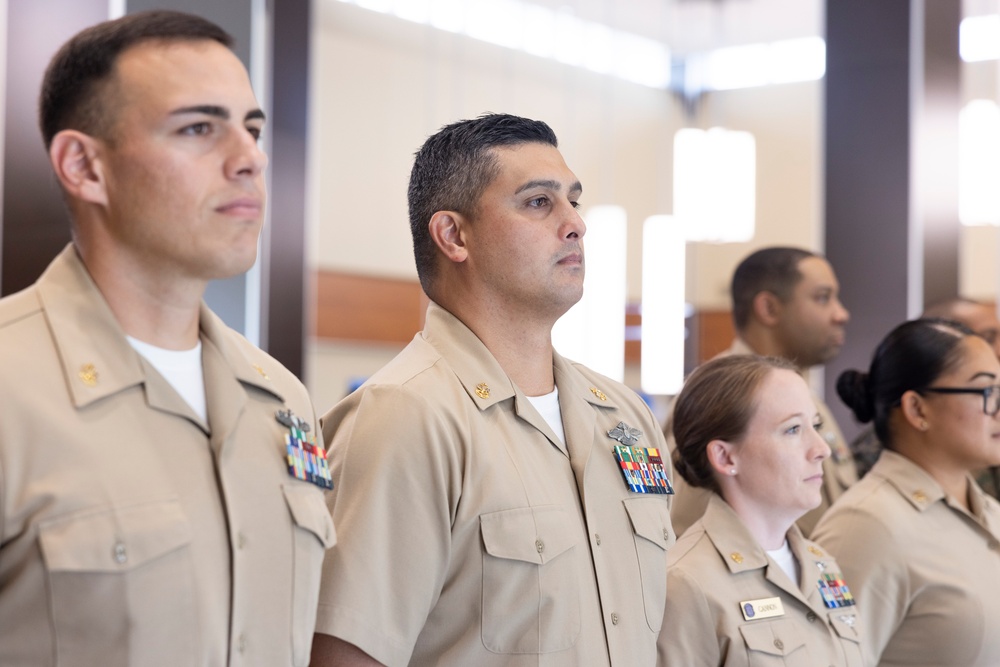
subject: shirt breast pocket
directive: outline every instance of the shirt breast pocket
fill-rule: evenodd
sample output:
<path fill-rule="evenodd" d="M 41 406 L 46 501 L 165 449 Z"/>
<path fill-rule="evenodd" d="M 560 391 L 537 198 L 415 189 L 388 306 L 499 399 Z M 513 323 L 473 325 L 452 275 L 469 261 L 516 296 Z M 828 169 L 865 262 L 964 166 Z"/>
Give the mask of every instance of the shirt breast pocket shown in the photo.
<path fill-rule="evenodd" d="M 791 620 L 781 618 L 764 622 L 759 621 L 740 626 L 740 632 L 745 643 L 750 667 L 816 667 L 810 660 L 809 652 L 805 646 L 805 641 L 799 630 Z"/>
<path fill-rule="evenodd" d="M 623 501 L 633 529 L 636 553 L 638 558 L 644 607 L 648 625 L 653 632 L 660 632 L 667 595 L 666 572 L 667 549 L 675 543 L 676 539 L 672 529 L 668 506 L 662 497 L 630 498 Z"/>
<path fill-rule="evenodd" d="M 39 524 L 39 543 L 46 569 L 50 609 L 57 650 L 57 664 L 66 667 L 100 664 L 105 667 L 134 665 L 195 664 L 200 649 L 193 563 L 189 547 L 192 540 L 191 528 L 177 500 L 170 500 L 72 514 Z"/>
<path fill-rule="evenodd" d="M 320 490 L 310 484 L 289 483 L 282 486 L 284 495 L 295 526 L 294 535 L 293 591 L 291 628 L 294 665 L 306 665 L 309 661 L 313 631 L 315 625 L 322 564 L 326 550 L 336 543 L 334 526 Z"/>
<path fill-rule="evenodd" d="M 480 518 L 484 550 L 483 558 L 482 639 L 487 650 L 501 654 L 536 654 L 563 650 L 575 644 L 581 628 L 579 578 L 576 557 L 575 519 L 560 506 L 519 508 L 483 514 Z"/>

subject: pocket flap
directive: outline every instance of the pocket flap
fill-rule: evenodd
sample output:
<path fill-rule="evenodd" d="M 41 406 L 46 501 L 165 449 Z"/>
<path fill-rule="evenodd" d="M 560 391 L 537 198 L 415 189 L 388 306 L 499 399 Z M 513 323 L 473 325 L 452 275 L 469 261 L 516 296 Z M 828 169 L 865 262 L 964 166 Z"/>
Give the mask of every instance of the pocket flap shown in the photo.
<path fill-rule="evenodd" d="M 191 528 L 178 500 L 172 500 L 70 515 L 47 521 L 39 525 L 39 543 L 49 571 L 99 572 L 128 570 L 142 565 L 190 543 L 193 538 Z"/>
<path fill-rule="evenodd" d="M 781 619 L 764 623 L 754 622 L 740 626 L 740 631 L 748 649 L 775 656 L 786 656 L 805 644 L 794 623 Z"/>
<path fill-rule="evenodd" d="M 336 543 L 336 536 L 333 522 L 321 491 L 315 486 L 304 484 L 285 484 L 282 488 L 294 522 L 299 527 L 315 535 L 326 550 Z"/>
<path fill-rule="evenodd" d="M 642 537 L 663 549 L 667 549 L 676 542 L 676 536 L 672 527 L 668 504 L 660 497 L 652 497 L 648 498 L 628 498 L 623 501 L 627 513 L 631 522 L 635 535 Z"/>
<path fill-rule="evenodd" d="M 517 560 L 541 565 L 549 562 L 576 545 L 572 528 L 576 522 L 559 506 L 520 508 L 482 514 L 480 518 L 485 550 L 494 557 Z"/>

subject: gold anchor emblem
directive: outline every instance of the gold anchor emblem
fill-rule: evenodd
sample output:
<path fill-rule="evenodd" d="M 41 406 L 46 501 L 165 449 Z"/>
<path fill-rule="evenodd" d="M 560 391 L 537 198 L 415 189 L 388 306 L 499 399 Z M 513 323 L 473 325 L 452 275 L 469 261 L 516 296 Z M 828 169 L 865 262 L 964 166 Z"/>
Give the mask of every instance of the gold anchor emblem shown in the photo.
<path fill-rule="evenodd" d="M 486 399 L 490 397 L 490 389 L 486 383 L 480 383 L 476 386 L 475 391 L 478 397 L 482 399 Z"/>
<path fill-rule="evenodd" d="M 590 391 L 601 401 L 607 401 L 607 396 L 602 391 L 595 387 L 590 387 Z"/>
<path fill-rule="evenodd" d="M 98 379 L 98 374 L 94 365 L 92 364 L 86 364 L 81 367 L 78 376 L 83 383 L 89 387 L 93 387 L 97 385 Z"/>
<path fill-rule="evenodd" d="M 269 380 L 269 376 L 267 374 L 263 369 L 263 368 L 256 364 L 254 364 L 253 367 L 264 380 Z"/>
<path fill-rule="evenodd" d="M 740 564 L 742 563 L 744 559 L 741 553 L 737 552 L 733 552 L 730 557 L 735 563 Z"/>

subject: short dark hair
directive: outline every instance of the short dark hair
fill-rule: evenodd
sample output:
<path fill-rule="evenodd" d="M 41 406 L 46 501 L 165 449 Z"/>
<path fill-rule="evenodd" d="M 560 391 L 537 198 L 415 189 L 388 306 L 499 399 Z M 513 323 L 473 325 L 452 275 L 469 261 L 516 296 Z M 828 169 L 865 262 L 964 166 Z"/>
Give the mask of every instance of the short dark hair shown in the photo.
<path fill-rule="evenodd" d="M 904 393 L 911 390 L 920 391 L 932 385 L 940 376 L 956 367 L 962 360 L 961 341 L 976 334 L 960 323 L 938 318 L 922 318 L 903 323 L 892 330 L 880 343 L 874 353 L 868 373 L 851 368 L 841 373 L 836 384 L 837 393 L 862 424 L 874 420 L 875 433 L 881 443 L 892 449 L 892 434 L 889 430 L 889 419 L 892 409 L 899 406 Z"/>
<path fill-rule="evenodd" d="M 217 25 L 201 17 L 180 12 L 155 10 L 127 15 L 121 18 L 100 23 L 81 31 L 63 45 L 50 62 L 44 75 L 39 102 L 39 124 L 47 150 L 58 131 L 73 129 L 106 139 L 114 118 L 114 105 L 102 94 L 110 81 L 118 57 L 127 49 L 143 42 L 153 40 L 181 41 L 188 40 L 213 40 L 229 48 L 233 45 L 233 38 Z"/>
<path fill-rule="evenodd" d="M 720 489 L 707 455 L 707 446 L 713 440 L 737 441 L 744 436 L 759 404 L 758 390 L 768 374 L 777 369 L 798 372 L 790 362 L 780 358 L 751 355 L 730 355 L 710 360 L 691 373 L 676 400 L 672 420 L 673 433 L 676 445 L 672 460 L 676 470 L 692 487 L 703 487 L 719 493 Z"/>
<path fill-rule="evenodd" d="M 415 156 L 408 189 L 409 216 L 417 273 L 424 291 L 430 296 L 438 253 L 428 228 L 429 219 L 438 211 L 449 210 L 474 218 L 481 194 L 497 176 L 499 168 L 492 148 L 530 143 L 542 143 L 558 147 L 556 135 L 546 123 L 512 115 L 488 113 L 471 120 L 462 120 L 445 126 L 426 140 Z"/>
<path fill-rule="evenodd" d="M 748 256 L 739 264 L 734 272 L 731 284 L 731 294 L 733 306 L 733 320 L 736 331 L 743 331 L 749 323 L 755 297 L 761 292 L 771 292 L 784 302 L 790 299 L 795 287 L 802 278 L 802 274 L 798 268 L 801 261 L 807 258 L 819 256 L 810 251 L 793 247 L 769 247 L 757 251 Z"/>

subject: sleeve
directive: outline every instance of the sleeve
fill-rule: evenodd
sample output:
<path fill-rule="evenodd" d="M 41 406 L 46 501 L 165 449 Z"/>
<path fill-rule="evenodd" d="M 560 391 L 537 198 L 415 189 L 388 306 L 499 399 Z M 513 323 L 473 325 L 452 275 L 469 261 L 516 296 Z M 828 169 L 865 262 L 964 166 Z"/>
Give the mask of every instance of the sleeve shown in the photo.
<path fill-rule="evenodd" d="M 911 600 L 910 580 L 906 554 L 900 551 L 900 541 L 885 523 L 868 512 L 853 507 L 845 507 L 827 515 L 818 525 L 811 538 L 829 551 L 843 570 L 844 579 L 856 600 L 862 631 L 865 664 L 877 664 L 883 651 L 903 619 Z"/>
<path fill-rule="evenodd" d="M 323 418 L 334 480 L 334 491 L 328 497 L 339 540 L 325 558 L 316 631 L 348 641 L 389 667 L 407 664 L 418 636 L 441 590 L 450 557 L 451 521 L 461 486 L 461 466 L 457 430 L 440 408 L 404 386 L 365 386 Z"/>
<path fill-rule="evenodd" d="M 677 567 L 667 567 L 667 597 L 663 622 L 657 643 L 657 667 L 686 667 L 713 666 L 721 664 L 721 653 L 719 639 L 716 633 L 718 622 L 701 587 L 695 579 Z"/>

